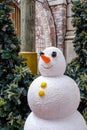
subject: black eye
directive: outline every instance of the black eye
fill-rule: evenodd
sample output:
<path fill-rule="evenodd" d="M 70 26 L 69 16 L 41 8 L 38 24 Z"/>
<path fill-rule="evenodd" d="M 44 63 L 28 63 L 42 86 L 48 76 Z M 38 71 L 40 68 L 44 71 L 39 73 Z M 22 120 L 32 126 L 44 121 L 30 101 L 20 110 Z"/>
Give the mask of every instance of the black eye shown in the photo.
<path fill-rule="evenodd" d="M 52 52 L 52 57 L 56 57 L 57 56 L 57 52 Z"/>
<path fill-rule="evenodd" d="M 45 54 L 44 53 L 44 52 L 40 52 L 40 56 Z"/>

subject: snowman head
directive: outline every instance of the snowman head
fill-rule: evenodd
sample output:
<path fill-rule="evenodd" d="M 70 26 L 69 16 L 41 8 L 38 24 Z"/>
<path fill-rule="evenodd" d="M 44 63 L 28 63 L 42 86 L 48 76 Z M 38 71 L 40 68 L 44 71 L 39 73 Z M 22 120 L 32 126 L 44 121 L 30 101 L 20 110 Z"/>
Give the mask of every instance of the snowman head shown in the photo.
<path fill-rule="evenodd" d="M 40 53 L 39 65 L 38 66 L 40 72 L 42 76 L 53 76 L 51 77 L 58 76 L 62 76 L 64 74 L 66 67 L 66 62 L 62 52 L 57 48 L 55 47 L 50 47 L 46 48 L 43 52 Z"/>

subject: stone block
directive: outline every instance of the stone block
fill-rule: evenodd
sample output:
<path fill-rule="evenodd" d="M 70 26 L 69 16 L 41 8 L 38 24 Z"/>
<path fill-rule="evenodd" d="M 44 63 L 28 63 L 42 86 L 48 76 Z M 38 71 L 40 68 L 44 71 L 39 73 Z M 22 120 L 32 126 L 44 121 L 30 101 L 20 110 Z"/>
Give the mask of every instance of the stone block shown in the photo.
<path fill-rule="evenodd" d="M 66 62 L 69 63 L 70 63 L 73 58 L 76 57 L 76 53 L 75 53 L 73 45 L 72 40 L 66 40 L 65 43 L 65 54 Z"/>
<path fill-rule="evenodd" d="M 67 30 L 74 30 L 74 29 L 71 22 L 72 21 L 72 17 L 68 17 L 70 18 L 67 18 Z"/>
<path fill-rule="evenodd" d="M 66 0 L 48 0 L 50 6 L 58 5 L 63 4 L 67 4 Z"/>
<path fill-rule="evenodd" d="M 71 31 L 67 31 L 66 35 L 65 40 L 73 40 L 73 39 L 75 35 L 73 30 L 69 30 Z"/>
<path fill-rule="evenodd" d="M 68 4 L 67 7 L 67 17 L 71 17 L 72 13 L 72 9 L 71 11 L 72 8 L 72 4 Z"/>
<path fill-rule="evenodd" d="M 68 5 L 70 2 L 71 4 L 71 0 L 67 0 Z"/>

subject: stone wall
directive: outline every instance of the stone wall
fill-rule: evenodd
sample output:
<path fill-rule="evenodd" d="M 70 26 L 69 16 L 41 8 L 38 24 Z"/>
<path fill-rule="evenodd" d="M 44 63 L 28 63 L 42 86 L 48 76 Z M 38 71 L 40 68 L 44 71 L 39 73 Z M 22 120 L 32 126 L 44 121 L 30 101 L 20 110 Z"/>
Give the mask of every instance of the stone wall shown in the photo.
<path fill-rule="evenodd" d="M 67 28 L 65 40 L 65 53 L 66 61 L 69 63 L 76 55 L 74 51 L 73 44 L 72 42 L 74 37 L 74 29 L 71 23 L 72 19 L 71 15 L 72 17 L 72 14 L 71 8 L 72 8 L 71 0 L 67 0 Z"/>
<path fill-rule="evenodd" d="M 50 1 L 50 0 L 48 2 L 45 0 L 44 1 L 38 2 L 36 2 L 36 51 L 39 51 L 41 49 L 45 48 L 45 47 L 53 45 L 59 47 L 63 52 L 64 46 L 64 40 L 66 32 L 66 2 L 61 1 L 60 3 L 58 0 L 58 4 L 56 0 L 56 5 L 54 1 Z"/>
<path fill-rule="evenodd" d="M 36 51 L 39 52 L 42 50 L 46 47 L 50 46 L 54 46 L 58 47 L 64 52 L 66 59 L 67 62 L 70 62 L 71 60 L 75 55 L 75 54 L 73 50 L 73 46 L 72 41 L 74 37 L 74 30 L 71 24 L 71 19 L 72 21 L 71 14 L 72 14 L 71 9 L 71 0 L 39 0 L 39 3 L 37 0 L 36 5 L 36 31 L 35 29 L 36 35 Z"/>
<path fill-rule="evenodd" d="M 42 3 L 38 2 L 36 2 L 36 23 L 35 21 L 36 25 L 36 30 L 35 28 L 36 32 L 36 38 L 35 36 L 36 40 L 36 51 L 39 52 L 45 48 L 46 47 L 51 46 L 53 46 L 51 45 L 56 46 L 56 35 L 54 21 L 53 17 L 51 13 L 51 11 L 49 7 L 47 2 Z"/>
<path fill-rule="evenodd" d="M 57 40 L 56 43 L 57 41 L 56 46 L 59 47 L 63 52 L 64 48 L 64 42 L 66 31 L 66 3 L 62 3 L 64 4 L 55 5 L 51 5 L 51 7 L 54 19 L 55 23 L 56 33 Z"/>

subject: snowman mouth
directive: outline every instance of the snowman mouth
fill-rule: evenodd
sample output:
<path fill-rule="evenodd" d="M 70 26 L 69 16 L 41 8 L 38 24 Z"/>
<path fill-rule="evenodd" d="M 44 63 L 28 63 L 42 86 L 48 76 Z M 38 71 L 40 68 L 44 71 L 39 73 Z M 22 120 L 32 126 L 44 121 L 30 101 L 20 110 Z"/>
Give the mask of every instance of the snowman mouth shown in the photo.
<path fill-rule="evenodd" d="M 54 65 L 48 66 L 46 66 L 42 65 L 43 68 L 48 69 L 52 68 L 53 66 Z"/>

